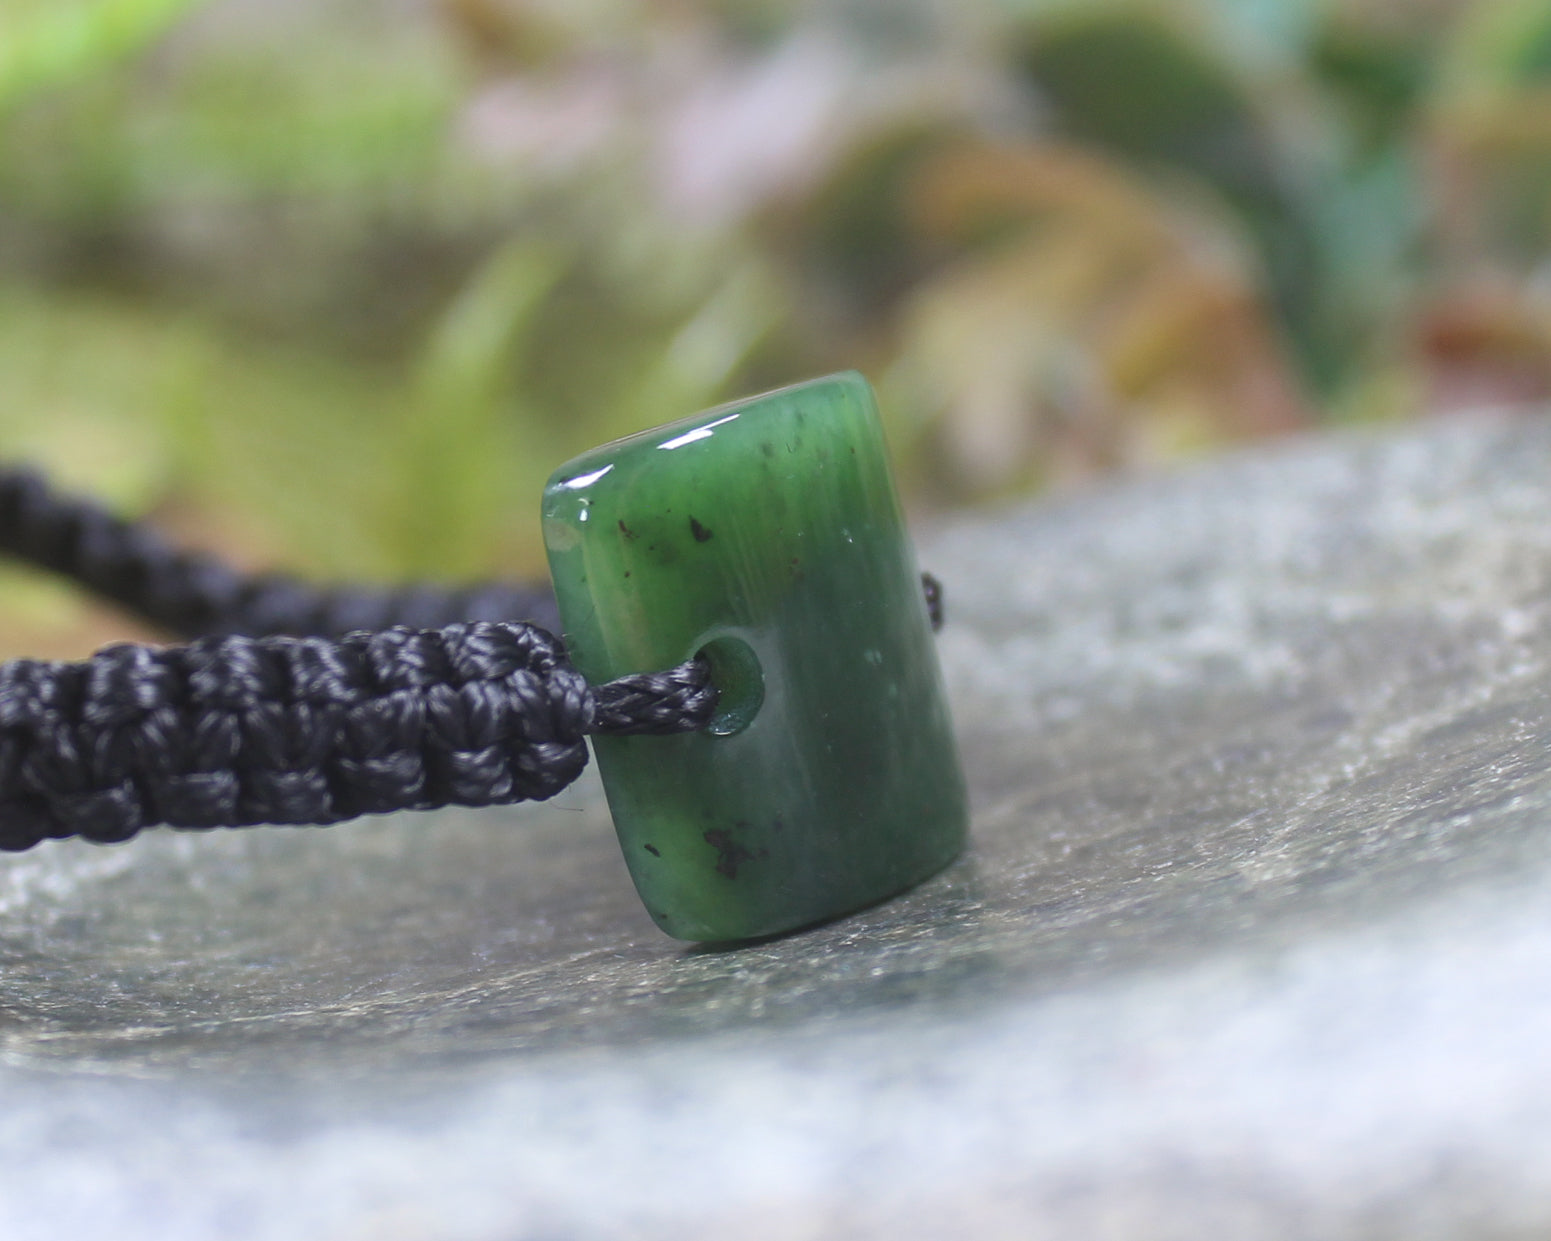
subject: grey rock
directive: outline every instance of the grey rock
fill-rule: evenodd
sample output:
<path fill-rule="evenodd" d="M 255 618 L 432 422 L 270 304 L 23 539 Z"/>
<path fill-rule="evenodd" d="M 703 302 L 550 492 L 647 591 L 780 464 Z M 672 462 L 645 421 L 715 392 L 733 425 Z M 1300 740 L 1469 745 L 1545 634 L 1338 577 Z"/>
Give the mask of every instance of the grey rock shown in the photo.
<path fill-rule="evenodd" d="M 969 520 L 924 540 L 923 558 L 947 583 L 950 622 L 942 640 L 976 806 L 972 853 L 919 891 L 829 927 L 735 950 L 693 949 L 662 938 L 634 902 L 596 786 L 587 782 L 547 806 L 207 835 L 157 833 L 109 850 L 65 842 L 0 862 L 0 1238 L 544 1241 L 554 1238 L 1242 1238 L 1543 1237 L 1551 1219 L 1551 428 L 1484 418 L 1375 438 L 1308 440 L 1071 500 Z"/>

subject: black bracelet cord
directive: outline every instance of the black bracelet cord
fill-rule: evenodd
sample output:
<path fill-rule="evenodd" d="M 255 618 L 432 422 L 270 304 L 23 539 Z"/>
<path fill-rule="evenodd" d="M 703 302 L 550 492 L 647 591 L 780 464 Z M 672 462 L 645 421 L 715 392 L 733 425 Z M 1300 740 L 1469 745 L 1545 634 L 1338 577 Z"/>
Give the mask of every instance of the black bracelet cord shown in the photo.
<path fill-rule="evenodd" d="M 244 577 L 212 558 L 176 550 L 155 534 L 85 501 L 59 496 L 29 469 L 0 469 L 0 552 L 53 571 L 193 642 L 185 647 L 112 646 L 79 663 L 23 659 L 0 664 L 0 849 L 25 849 L 48 837 L 121 841 L 156 823 L 191 829 L 259 824 L 327 824 L 364 814 L 452 805 L 483 806 L 551 797 L 574 780 L 586 764 L 585 734 L 696 732 L 711 719 L 717 698 L 704 660 L 590 687 L 565 659 L 553 597 L 544 589 L 495 584 L 461 589 L 320 589 L 284 576 Z"/>
<path fill-rule="evenodd" d="M 714 715 L 717 695 L 704 659 L 591 687 L 566 659 L 553 595 L 544 588 L 493 583 L 465 588 L 320 588 L 280 575 L 246 577 L 209 556 L 178 550 L 146 527 L 124 521 L 91 502 L 58 495 L 34 471 L 0 467 L 0 552 L 71 578 L 96 594 L 192 642 L 183 647 L 113 645 L 78 663 L 22 659 L 0 664 L 0 849 L 24 850 L 48 838 L 128 839 L 144 827 L 214 828 L 269 824 L 322 825 L 366 814 L 457 805 L 477 807 L 549 798 L 570 784 L 586 765 L 585 735 L 685 733 L 701 730 Z M 923 578 L 934 628 L 941 625 L 941 587 Z"/>
<path fill-rule="evenodd" d="M 523 620 L 558 634 L 561 625 L 552 593 L 544 586 L 488 583 L 457 589 L 420 585 L 396 589 L 361 587 L 320 588 L 290 576 L 274 574 L 244 576 L 211 556 L 176 549 L 151 528 L 124 521 L 91 501 L 56 494 L 39 474 L 27 468 L 0 467 L 0 553 L 67 577 L 102 598 L 183 639 L 225 634 L 327 636 L 393 627 L 434 628 L 457 622 Z"/>

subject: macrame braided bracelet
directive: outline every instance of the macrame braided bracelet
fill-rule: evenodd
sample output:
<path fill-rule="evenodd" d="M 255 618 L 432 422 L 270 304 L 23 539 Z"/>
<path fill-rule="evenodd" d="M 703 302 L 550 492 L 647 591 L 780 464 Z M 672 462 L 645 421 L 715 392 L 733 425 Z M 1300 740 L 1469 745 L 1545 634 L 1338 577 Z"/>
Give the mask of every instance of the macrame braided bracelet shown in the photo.
<path fill-rule="evenodd" d="M 578 777 L 586 763 L 586 734 L 694 732 L 710 719 L 717 698 L 704 661 L 591 687 L 566 661 L 552 595 L 542 587 L 489 583 L 466 588 L 319 588 L 280 574 L 248 578 L 211 557 L 176 549 L 152 530 L 118 518 L 92 502 L 58 494 L 31 469 L 0 469 L 0 552 L 63 575 L 174 634 L 198 639 L 185 647 L 114 646 L 76 663 L 24 659 L 0 664 L 0 849 L 25 849 L 44 839 L 77 835 L 101 842 L 125 840 L 151 824 L 196 828 L 260 824 L 326 824 L 368 813 L 451 805 L 484 806 L 551 797 Z"/>
<path fill-rule="evenodd" d="M 133 645 L 112 646 L 77 664 L 18 659 L 0 666 L 0 849 L 26 849 L 43 839 L 77 835 L 101 842 L 123 841 L 151 824 L 201 828 L 261 824 L 326 824 L 366 814 L 454 805 L 485 806 L 551 797 L 577 778 L 587 762 L 586 734 L 691 732 L 707 723 L 717 701 L 703 662 L 592 687 L 567 663 L 560 642 L 540 628 L 523 623 L 483 622 L 426 630 L 396 628 L 337 639 L 227 636 L 164 649 Z"/>
<path fill-rule="evenodd" d="M 211 557 L 175 549 L 158 535 L 86 501 L 57 494 L 33 470 L 0 468 L 0 552 L 61 574 L 152 622 L 195 641 L 180 647 L 115 644 L 78 663 L 22 659 L 0 664 L 0 849 L 21 851 L 51 837 L 120 842 L 153 825 L 200 829 L 264 824 L 323 825 L 371 813 L 454 805 L 478 807 L 550 798 L 575 780 L 587 763 L 585 736 L 698 732 L 713 718 L 718 698 L 704 659 L 591 687 L 566 659 L 552 594 L 542 588 L 494 583 L 465 588 L 318 588 L 285 576 L 245 577 Z M 924 581 L 935 626 L 941 623 L 940 586 Z"/>

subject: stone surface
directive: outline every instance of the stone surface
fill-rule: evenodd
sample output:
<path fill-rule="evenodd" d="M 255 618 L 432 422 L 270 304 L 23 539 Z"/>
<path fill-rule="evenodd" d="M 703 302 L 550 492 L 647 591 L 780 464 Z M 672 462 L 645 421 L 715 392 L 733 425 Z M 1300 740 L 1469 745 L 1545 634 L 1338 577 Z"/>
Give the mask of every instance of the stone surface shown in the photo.
<path fill-rule="evenodd" d="M 905 532 L 872 390 L 863 376 L 851 371 L 752 397 L 594 449 L 557 470 L 544 491 L 542 524 L 567 641 L 577 668 L 594 683 L 677 665 L 704 653 L 713 663 L 720 710 L 707 729 L 692 734 L 595 738 L 595 756 L 628 869 L 650 914 L 663 931 L 685 940 L 724 941 L 762 937 L 810 925 L 877 903 L 940 871 L 963 851 L 967 821 L 966 793 L 915 553 Z"/>
<path fill-rule="evenodd" d="M 894 902 L 801 935 L 731 951 L 687 948 L 660 935 L 636 903 L 593 784 L 542 808 L 204 836 L 160 833 L 112 850 L 66 843 L 0 862 L 0 1237 L 37 1238 L 516 1241 L 577 1237 L 738 1238 L 1533 1238 L 1551 1230 L 1551 429 L 1481 420 L 1375 439 L 1292 444 L 1170 478 L 980 519 L 922 541 L 922 559 L 947 581 L 950 622 L 942 640 L 976 810 L 972 850 L 939 877 Z"/>

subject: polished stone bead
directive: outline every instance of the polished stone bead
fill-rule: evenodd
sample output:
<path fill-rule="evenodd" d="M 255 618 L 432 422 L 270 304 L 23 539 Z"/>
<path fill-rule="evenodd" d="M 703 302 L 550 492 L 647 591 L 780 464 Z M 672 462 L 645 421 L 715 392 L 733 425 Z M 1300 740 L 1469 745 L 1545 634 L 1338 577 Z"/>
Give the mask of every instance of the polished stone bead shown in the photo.
<path fill-rule="evenodd" d="M 672 666 L 705 651 L 721 696 L 717 716 L 703 732 L 665 737 L 599 737 L 594 748 L 626 861 L 648 910 L 664 932 L 689 940 L 731 940 L 774 934 L 842 915 L 894 895 L 939 870 L 961 851 L 967 825 L 966 795 L 914 553 L 905 532 L 871 388 L 854 372 L 802 384 L 723 407 L 595 449 L 556 471 L 543 494 L 543 530 L 566 634 L 576 666 L 593 682 Z"/>

